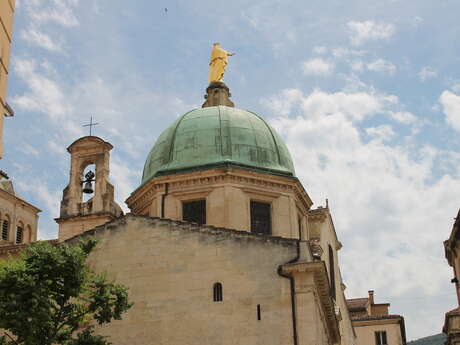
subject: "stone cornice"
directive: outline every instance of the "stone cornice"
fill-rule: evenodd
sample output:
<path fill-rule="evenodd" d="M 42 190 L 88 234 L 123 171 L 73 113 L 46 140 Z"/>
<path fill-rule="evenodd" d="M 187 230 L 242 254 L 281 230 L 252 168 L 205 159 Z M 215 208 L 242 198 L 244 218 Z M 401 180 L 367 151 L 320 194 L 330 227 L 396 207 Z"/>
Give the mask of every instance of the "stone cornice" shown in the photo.
<path fill-rule="evenodd" d="M 21 244 L 14 244 L 2 246 L 0 246 L 0 254 L 6 254 L 17 253 L 32 244 L 33 243 L 23 243 Z M 57 240 L 47 240 L 43 242 L 48 242 L 53 245 L 56 244 L 57 244 Z M 38 242 L 33 242 L 36 243 Z"/>
<path fill-rule="evenodd" d="M 183 174 L 176 174 L 167 176 L 163 176 L 151 179 L 145 184 L 137 189 L 126 201 L 132 212 L 137 213 L 149 206 L 156 194 L 162 194 L 165 188 L 165 184 L 168 183 L 170 192 L 173 193 L 175 189 L 179 189 L 184 190 L 189 187 L 192 188 L 198 186 L 218 186 L 226 184 L 232 184 L 242 186 L 245 188 L 255 188 L 285 193 L 294 192 L 306 213 L 313 203 L 301 184 L 296 178 L 277 176 L 241 169 L 230 168 L 228 169 L 216 169 Z"/>
<path fill-rule="evenodd" d="M 54 219 L 58 224 L 64 222 L 64 221 L 68 222 L 72 222 L 72 221 L 76 222 L 80 222 L 83 220 L 90 220 L 102 218 L 108 218 L 111 220 L 117 218 L 111 213 L 105 212 L 101 212 L 103 213 L 99 213 L 87 215 L 79 215 L 66 217 L 56 218 Z"/>
<path fill-rule="evenodd" d="M 167 227 L 174 231 L 197 232 L 215 236 L 225 236 L 231 239 L 239 240 L 244 239 L 248 241 L 262 242 L 291 247 L 297 249 L 299 240 L 297 239 L 286 238 L 277 236 L 270 236 L 262 234 L 257 234 L 245 231 L 212 226 L 210 225 L 202 225 L 195 223 L 168 219 L 164 219 L 157 217 L 153 217 L 129 213 L 127 214 L 91 229 L 85 231 L 63 241 L 66 242 L 72 242 L 76 239 L 94 235 L 100 232 L 107 231 L 125 225 L 130 221 L 143 221 L 153 230 L 158 226 L 163 227 Z"/>
<path fill-rule="evenodd" d="M 362 319 L 352 320 L 352 323 L 354 327 L 361 327 L 374 325 L 393 324 L 399 324 L 403 317 L 398 315 L 398 316 L 393 317 L 389 318 L 377 318 L 379 317 L 368 319 Z"/>
<path fill-rule="evenodd" d="M 74 141 L 67 149 L 68 152 L 71 153 L 74 151 L 77 152 L 81 150 L 85 151 L 88 147 L 84 144 L 88 143 L 94 144 L 95 143 L 100 145 L 96 147 L 92 147 L 88 148 L 91 149 L 98 152 L 102 150 L 103 151 L 110 151 L 113 147 L 110 143 L 105 141 L 99 137 L 95 136 L 84 136 Z"/>
<path fill-rule="evenodd" d="M 340 331 L 335 312 L 335 305 L 330 295 L 330 289 L 327 271 L 323 261 L 316 261 L 312 262 L 304 262 L 285 264 L 281 266 L 281 271 L 282 273 L 292 277 L 296 280 L 296 275 L 300 273 L 312 273 L 314 279 L 317 293 L 323 313 L 326 319 L 326 323 L 328 324 L 327 331 L 332 343 L 337 343 L 340 339 Z"/>

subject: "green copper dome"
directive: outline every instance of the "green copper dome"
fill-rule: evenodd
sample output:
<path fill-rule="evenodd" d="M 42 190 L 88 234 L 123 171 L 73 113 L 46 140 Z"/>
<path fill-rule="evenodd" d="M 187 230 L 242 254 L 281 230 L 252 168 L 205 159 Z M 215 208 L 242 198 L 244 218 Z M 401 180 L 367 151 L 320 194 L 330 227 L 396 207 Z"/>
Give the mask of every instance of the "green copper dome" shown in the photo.
<path fill-rule="evenodd" d="M 296 176 L 289 151 L 279 136 L 264 120 L 254 113 L 247 111 L 225 106 L 214 106 L 192 110 L 180 117 L 167 129 L 160 135 L 147 158 L 143 172 L 142 183 L 144 183 L 153 177 L 189 170 L 200 170 L 222 166 L 235 166 L 289 176 Z"/>

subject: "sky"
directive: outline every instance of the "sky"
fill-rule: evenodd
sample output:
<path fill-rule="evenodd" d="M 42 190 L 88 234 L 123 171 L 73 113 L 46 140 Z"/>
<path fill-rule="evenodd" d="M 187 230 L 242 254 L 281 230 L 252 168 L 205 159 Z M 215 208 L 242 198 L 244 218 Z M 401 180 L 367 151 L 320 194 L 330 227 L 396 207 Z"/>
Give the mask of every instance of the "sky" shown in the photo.
<path fill-rule="evenodd" d="M 117 202 L 127 211 L 124 201 L 140 183 L 144 161 L 159 134 L 180 115 L 203 104 L 207 80 L 209 56 L 213 42 L 220 42 L 224 49 L 233 52 L 225 78 L 236 107 L 253 111 L 265 118 L 284 139 L 292 155 L 297 175 L 317 207 L 328 201 L 341 244 L 340 263 L 347 298 L 365 297 L 368 290 L 375 290 L 376 302 L 391 302 L 390 312 L 405 316 L 408 340 L 441 332 L 445 312 L 456 307 L 454 288 L 450 281 L 453 274 L 444 257 L 443 242 L 449 235 L 460 204 L 460 93 L 459 2 L 452 0 L 378 0 L 245 1 L 135 0 L 17 0 L 9 81 L 8 101 L 15 110 L 15 117 L 5 119 L 5 156 L 0 165 L 10 176 L 19 195 L 41 209 L 39 228 L 41 239 L 56 238 L 60 199 L 69 177 L 69 155 L 66 149 L 74 140 L 89 133 L 85 125 L 91 117 L 100 124 L 92 132 L 113 144 L 110 169 Z"/>

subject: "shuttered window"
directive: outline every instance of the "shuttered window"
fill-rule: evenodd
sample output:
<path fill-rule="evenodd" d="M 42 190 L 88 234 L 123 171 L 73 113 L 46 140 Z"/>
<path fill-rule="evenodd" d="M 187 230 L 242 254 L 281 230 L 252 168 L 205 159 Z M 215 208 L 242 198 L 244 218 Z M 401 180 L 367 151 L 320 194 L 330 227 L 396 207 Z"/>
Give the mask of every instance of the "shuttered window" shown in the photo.
<path fill-rule="evenodd" d="M 7 241 L 8 239 L 9 224 L 8 220 L 3 220 L 2 224 L 2 228 L 1 239 Z"/>
<path fill-rule="evenodd" d="M 23 228 L 19 226 L 17 227 L 16 236 L 16 243 L 18 243 L 18 244 L 23 242 Z"/>

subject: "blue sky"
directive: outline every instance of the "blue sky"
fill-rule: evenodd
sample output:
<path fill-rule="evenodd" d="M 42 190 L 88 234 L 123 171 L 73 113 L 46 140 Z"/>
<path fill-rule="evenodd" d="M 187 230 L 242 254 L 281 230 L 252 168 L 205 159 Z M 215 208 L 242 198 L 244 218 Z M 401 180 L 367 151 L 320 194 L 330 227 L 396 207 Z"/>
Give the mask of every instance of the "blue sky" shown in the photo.
<path fill-rule="evenodd" d="M 444 312 L 456 306 L 451 271 L 444 257 L 442 243 L 448 236 L 459 206 L 460 174 L 460 95 L 458 2 L 449 0 L 314 1 L 226 1 L 138 0 L 129 2 L 118 0 L 17 0 L 8 100 L 17 116 L 5 120 L 5 155 L 1 167 L 13 178 L 18 194 L 43 209 L 40 219 L 40 238 L 56 238 L 59 203 L 68 179 L 69 159 L 66 147 L 88 132 L 82 126 L 92 116 L 99 124 L 94 133 L 112 143 L 111 176 L 120 205 L 140 183 L 144 161 L 156 138 L 178 116 L 202 104 L 207 81 L 209 53 L 213 42 L 221 42 L 224 49 L 234 52 L 225 79 L 237 107 L 254 111 L 269 121 L 285 140 L 292 154 L 298 175 L 316 205 L 323 205 L 328 197 L 338 234 L 345 247 L 339 252 L 347 298 L 365 296 L 370 288 L 375 290 L 377 302 L 391 302 L 391 312 L 405 315 L 409 340 L 441 332 Z"/>

